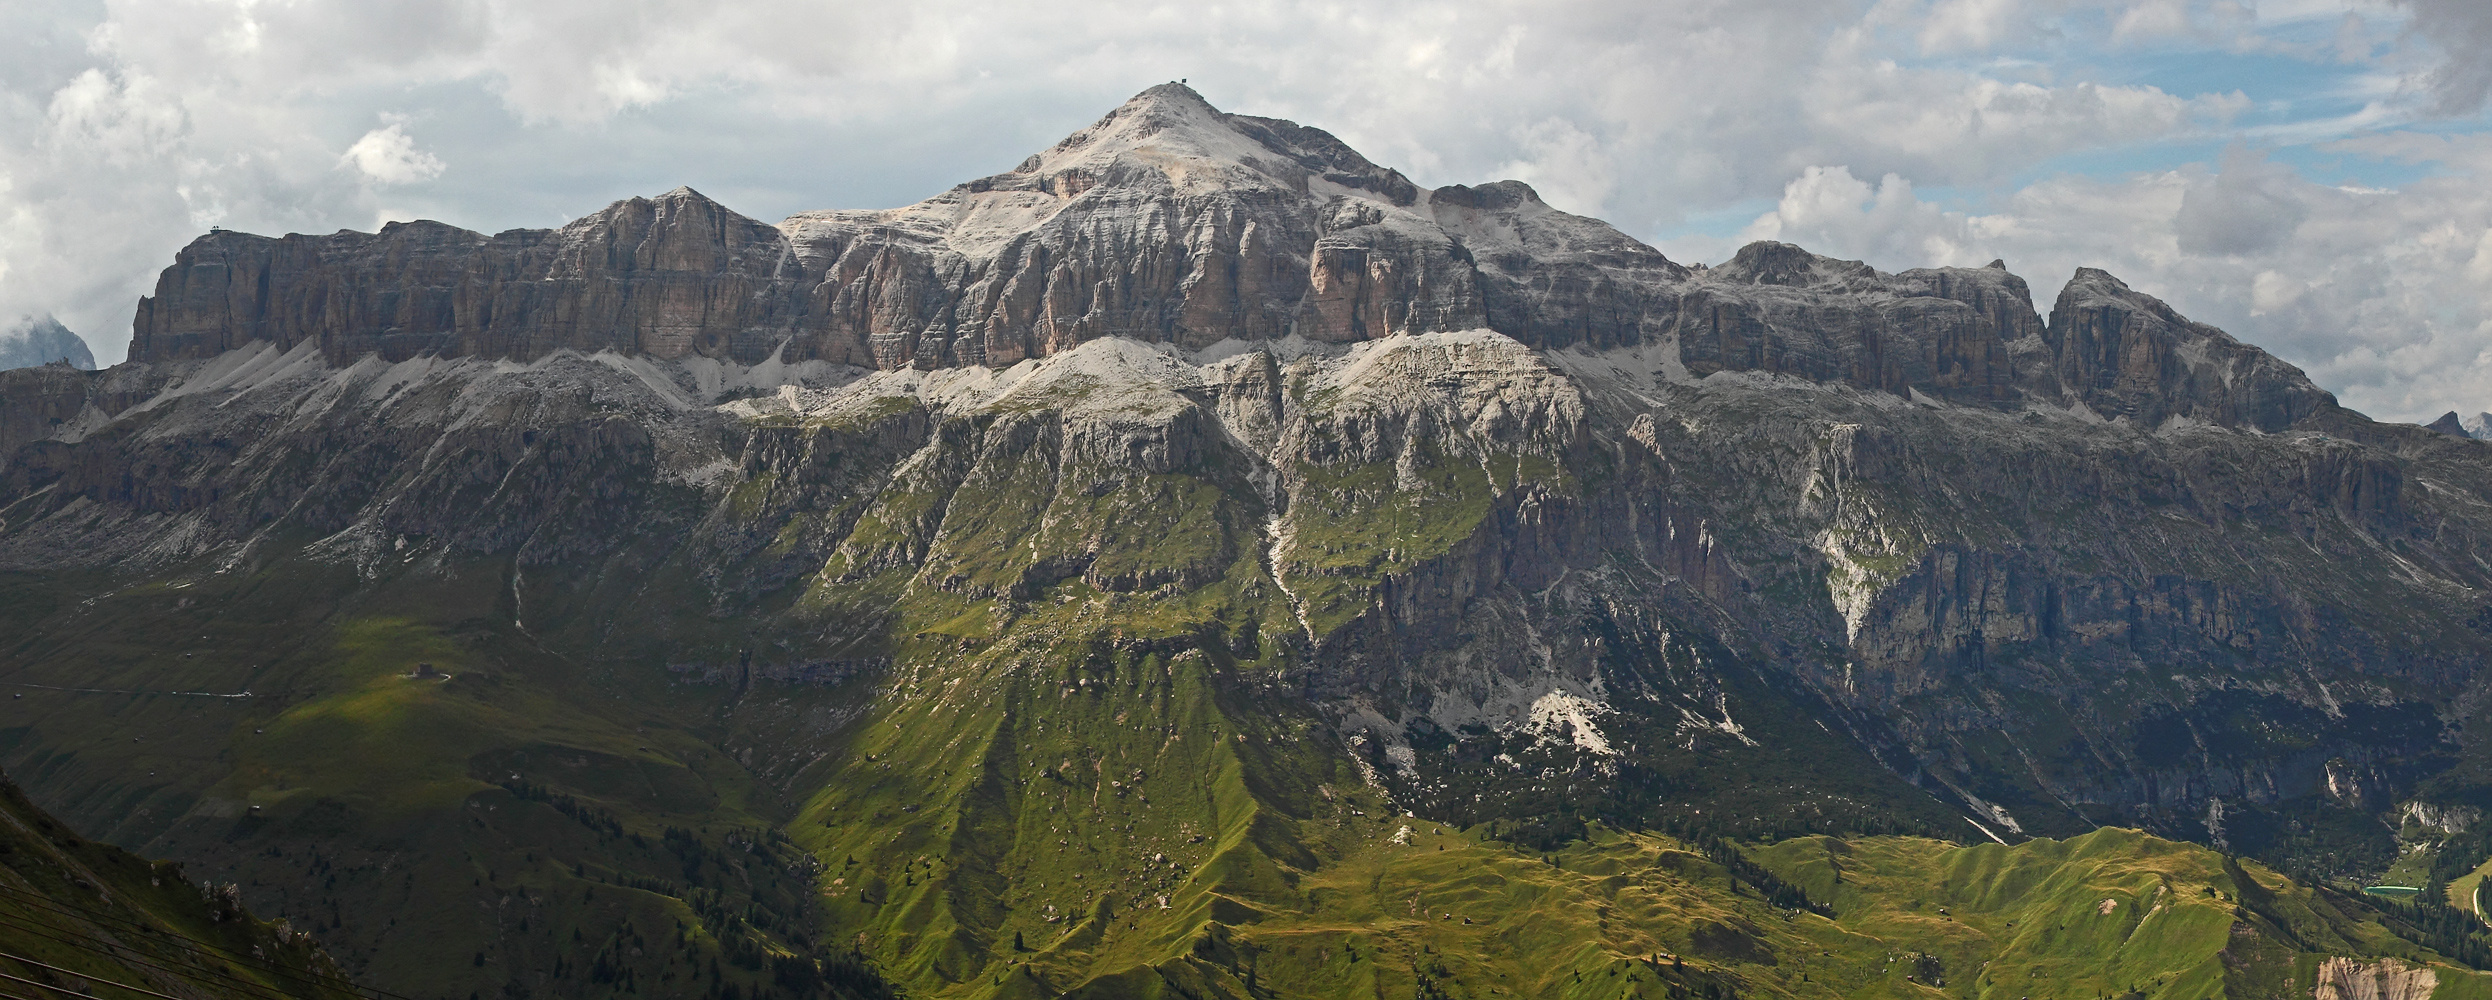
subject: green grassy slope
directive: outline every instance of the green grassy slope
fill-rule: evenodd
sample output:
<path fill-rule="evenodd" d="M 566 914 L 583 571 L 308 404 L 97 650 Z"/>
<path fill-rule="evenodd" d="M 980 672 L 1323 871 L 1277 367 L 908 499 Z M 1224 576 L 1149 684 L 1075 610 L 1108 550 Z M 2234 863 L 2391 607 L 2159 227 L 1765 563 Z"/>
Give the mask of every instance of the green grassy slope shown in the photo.
<path fill-rule="evenodd" d="M 1912 838 L 1797 838 L 1758 850 L 1755 856 L 1793 884 L 1834 906 L 1842 926 L 1855 932 L 1908 943 L 1964 995 L 2071 996 L 2307 996 L 2317 959 L 2332 955 L 2385 956 L 2432 967 L 2457 990 L 2481 978 L 2390 932 L 2372 912 L 2345 898 L 2325 895 L 2257 866 L 2196 846 L 2109 828 L 2068 840 L 1963 847 Z"/>
<path fill-rule="evenodd" d="M 256 919 L 241 907 L 235 890 L 188 881 L 179 865 L 149 861 L 115 847 L 84 840 L 34 806 L 14 784 L 0 778 L 0 978 L 0 995 L 50 998 L 72 993 L 114 1000 L 132 1000 L 152 994 L 225 1000 L 343 1000 L 369 997 L 344 978 L 306 932 Z"/>
<path fill-rule="evenodd" d="M 356 590 L 325 586 L 319 568 L 288 564 L 239 578 L 211 576 L 119 592 L 48 632 L 12 675 L 1 738 L 32 780 L 89 790 L 64 806 L 80 824 L 230 879 L 257 910 L 281 916 L 331 950 L 355 979 L 419 997 L 639 992 L 652 986 L 745 994 L 783 980 L 875 996 L 882 984 L 833 952 L 825 961 L 773 966 L 772 957 L 819 951 L 813 868 L 775 828 L 782 811 L 731 749 L 716 691 L 674 688 L 662 670 L 618 675 L 549 653 L 456 587 Z"/>

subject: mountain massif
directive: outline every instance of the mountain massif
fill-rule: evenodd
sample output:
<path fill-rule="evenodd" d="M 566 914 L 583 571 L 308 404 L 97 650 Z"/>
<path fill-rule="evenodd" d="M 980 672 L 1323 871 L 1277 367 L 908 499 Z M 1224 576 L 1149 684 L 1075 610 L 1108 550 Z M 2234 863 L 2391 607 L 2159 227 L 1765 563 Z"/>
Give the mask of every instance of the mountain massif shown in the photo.
<path fill-rule="evenodd" d="M 428 221 L 318 237 L 210 233 L 183 250 L 138 309 L 128 363 L 0 372 L 1 765 L 80 830 L 232 881 L 255 908 L 299 921 L 367 983 L 415 996 L 1769 996 L 2465 996 L 2488 989 L 2467 872 L 2492 857 L 2484 656 L 2492 647 L 2492 443 L 2354 414 L 2292 367 L 2097 270 L 2079 270 L 2044 313 L 2006 265 L 1892 272 L 1760 242 L 1718 267 L 1688 266 L 1512 182 L 1424 189 L 1311 127 L 1224 113 L 1171 83 L 1017 166 L 909 207 L 752 221 L 688 189 L 622 202 L 562 228 L 483 235 Z M 2367 902 L 2348 887 L 2392 877 L 2424 889 L 2421 903 Z"/>

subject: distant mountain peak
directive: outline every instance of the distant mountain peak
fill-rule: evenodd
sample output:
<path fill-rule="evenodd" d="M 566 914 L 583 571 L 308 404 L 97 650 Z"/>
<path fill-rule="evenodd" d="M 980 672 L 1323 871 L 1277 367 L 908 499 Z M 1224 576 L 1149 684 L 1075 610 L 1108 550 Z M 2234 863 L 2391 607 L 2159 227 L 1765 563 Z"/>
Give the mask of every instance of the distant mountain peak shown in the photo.
<path fill-rule="evenodd" d="M 24 316 L 0 331 L 0 370 L 29 367 L 59 362 L 84 370 L 93 370 L 98 366 L 87 344 L 50 314 Z"/>

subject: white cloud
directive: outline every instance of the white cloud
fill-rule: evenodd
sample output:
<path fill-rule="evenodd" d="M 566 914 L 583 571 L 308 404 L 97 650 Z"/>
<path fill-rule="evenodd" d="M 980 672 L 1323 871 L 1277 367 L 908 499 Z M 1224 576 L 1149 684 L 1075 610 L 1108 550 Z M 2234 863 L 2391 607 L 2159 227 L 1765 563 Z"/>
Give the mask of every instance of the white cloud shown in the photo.
<path fill-rule="evenodd" d="M 394 123 L 368 132 L 347 148 L 340 160 L 341 165 L 349 165 L 375 183 L 387 185 L 405 184 L 436 178 L 446 167 L 439 158 L 416 147 L 414 140 L 403 131 L 402 125 Z"/>
<path fill-rule="evenodd" d="M 1934 183 L 1988 183 L 2068 152 L 2153 140 L 2220 123 L 2241 111 L 2248 101 L 2235 92 L 2183 98 L 2150 86 L 2109 86 L 2086 82 L 2057 86 L 2001 80 L 1958 70 L 1910 68 L 1883 60 L 1874 62 L 1828 61 L 1805 95 L 1819 155 L 1830 160 L 1843 153 L 1874 158 L 1877 171 L 1896 171 Z"/>
<path fill-rule="evenodd" d="M 48 112 L 54 141 L 114 165 L 127 165 L 166 154 L 179 142 L 188 125 L 187 116 L 178 100 L 161 83 L 142 73 L 130 72 L 117 77 L 90 67 L 51 95 Z"/>
<path fill-rule="evenodd" d="M 2129 42 L 2146 42 L 2189 37 L 2240 41 L 2256 22 L 2256 12 L 2250 5 L 2234 0 L 2142 0 L 2114 6 L 2113 39 Z"/>
<path fill-rule="evenodd" d="M 1918 43 L 1924 53 L 1988 50 L 2016 36 L 2025 18 L 2027 5 L 2019 0 L 1938 0 L 1930 5 L 1918 33 Z"/>
<path fill-rule="evenodd" d="M 1778 240 L 1803 245 L 1881 262 L 1890 267 L 1979 265 L 1977 244 L 1991 237 L 2004 220 L 1966 216 L 1918 199 L 1910 182 L 1892 173 L 1885 175 L 1876 188 L 1852 176 L 1847 167 L 1810 167 L 1788 185 L 1774 211 L 1759 217 L 1741 237 L 1746 240 Z"/>
<path fill-rule="evenodd" d="M 2308 290 L 2306 285 L 2273 270 L 2262 270 L 2253 277 L 2250 316 L 2254 318 L 2291 306 Z"/>
<path fill-rule="evenodd" d="M 1496 173 L 1533 184 L 1549 203 L 1564 210 L 1594 216 L 1602 215 L 1616 184 L 1616 166 L 1610 153 L 1603 149 L 1600 139 L 1564 119 L 1549 119 L 1524 128 L 1517 137 L 1526 157 L 1505 162 Z"/>

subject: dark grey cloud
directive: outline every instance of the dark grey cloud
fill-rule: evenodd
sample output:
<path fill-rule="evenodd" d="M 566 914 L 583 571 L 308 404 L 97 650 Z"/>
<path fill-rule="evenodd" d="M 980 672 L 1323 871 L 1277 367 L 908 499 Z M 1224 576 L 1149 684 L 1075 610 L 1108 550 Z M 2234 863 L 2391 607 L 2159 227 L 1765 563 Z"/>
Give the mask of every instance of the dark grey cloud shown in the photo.
<path fill-rule="evenodd" d="M 2187 187 L 2172 223 L 2179 249 L 2189 254 L 2235 256 L 2270 252 L 2290 238 L 2309 212 L 2297 189 L 2305 184 L 2291 169 L 2268 161 L 2239 146 L 2226 151 L 2221 171 L 2207 181 Z"/>
<path fill-rule="evenodd" d="M 2411 11 L 2410 34 L 2435 53 L 2437 59 L 2419 74 L 2430 94 L 2435 111 L 2449 115 L 2471 115 L 2483 110 L 2492 95 L 2492 5 L 2480 0 L 2394 0 L 2399 6 Z"/>

